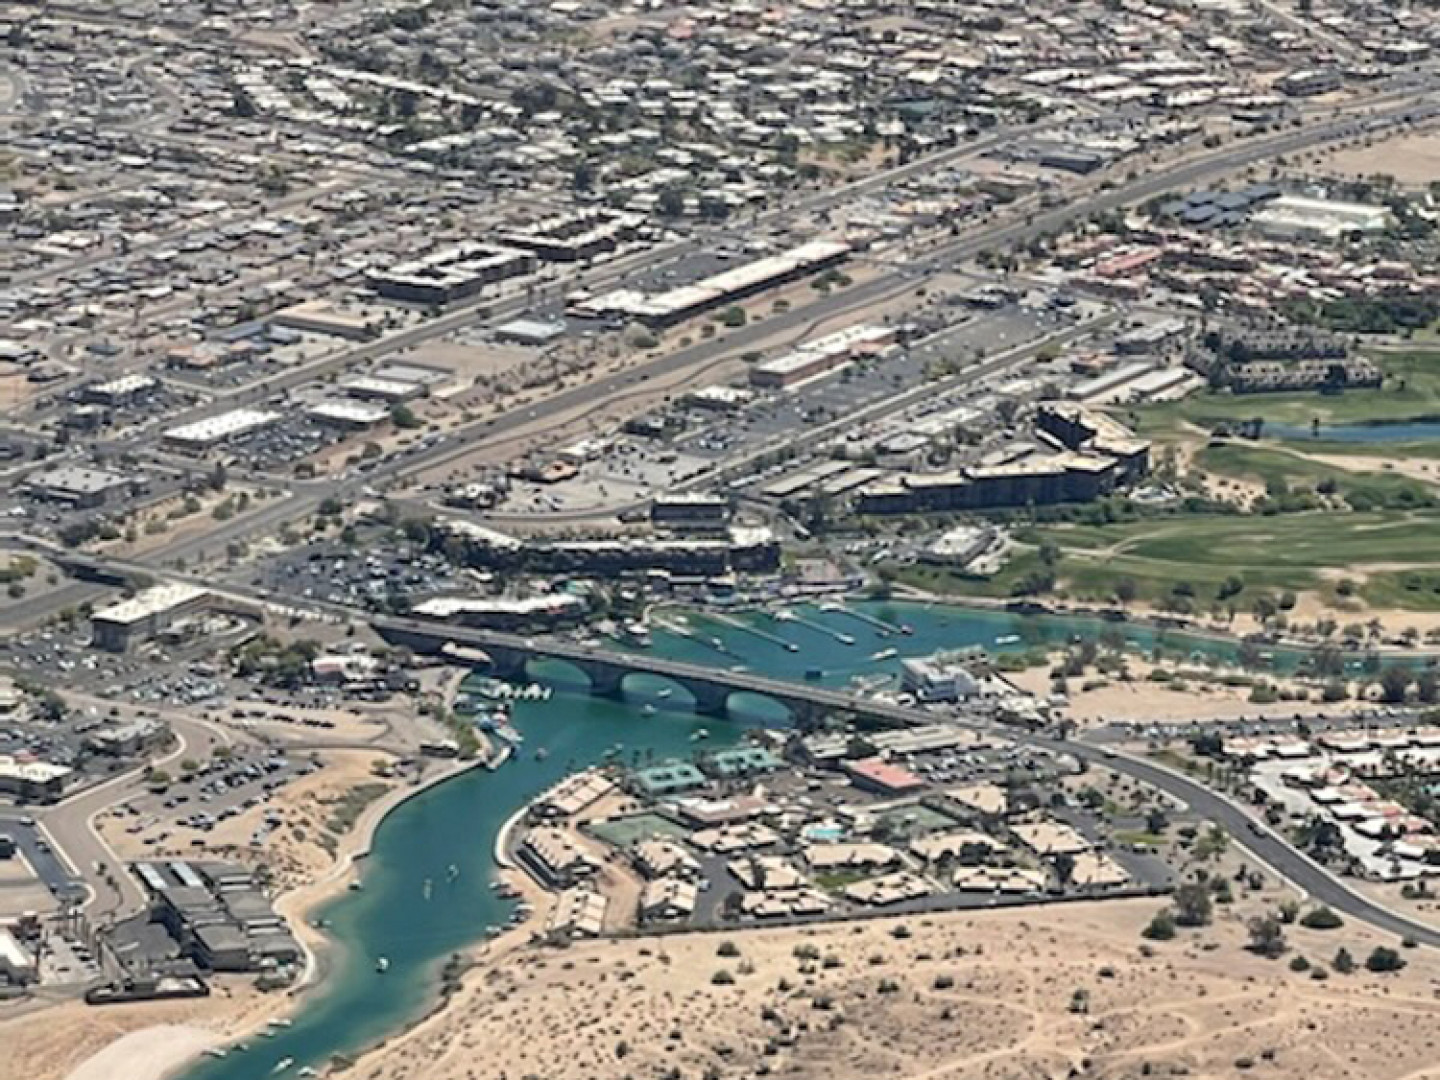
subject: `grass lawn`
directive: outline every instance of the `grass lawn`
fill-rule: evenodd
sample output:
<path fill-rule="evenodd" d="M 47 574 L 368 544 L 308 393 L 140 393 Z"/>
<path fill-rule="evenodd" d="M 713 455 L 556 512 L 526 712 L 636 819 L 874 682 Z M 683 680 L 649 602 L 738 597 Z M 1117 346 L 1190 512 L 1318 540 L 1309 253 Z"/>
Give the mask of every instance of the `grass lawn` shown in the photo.
<path fill-rule="evenodd" d="M 1237 575 L 1246 587 L 1232 602 L 1245 609 L 1257 593 L 1316 591 L 1341 608 L 1355 604 L 1336 595 L 1337 582 L 1350 575 L 1357 581 L 1358 596 L 1377 606 L 1440 611 L 1440 510 L 1366 512 L 1328 511 L 1275 515 L 1200 515 L 1157 518 L 1104 526 L 1056 525 L 1035 529 L 1035 540 L 1054 542 L 1062 552 L 1056 568 L 1060 583 L 1072 597 L 1099 602 L 1111 601 L 1120 578 L 1133 580 L 1138 600 L 1157 604 L 1181 585 L 1190 589 L 1197 609 L 1210 608 L 1222 583 Z M 1021 551 L 996 578 L 981 582 L 922 565 L 899 568 L 896 579 L 931 591 L 976 595 L 1009 596 L 1016 582 L 1041 565 L 1036 550 Z"/>
<path fill-rule="evenodd" d="M 1141 434 L 1159 437 L 1187 422 L 1207 430 L 1222 422 L 1236 422 L 1262 416 L 1267 422 L 1307 427 L 1316 416 L 1324 423 L 1357 423 L 1440 418 L 1440 349 L 1418 349 L 1407 352 L 1380 353 L 1375 358 L 1387 375 L 1384 386 L 1374 389 L 1358 389 L 1332 395 L 1309 392 L 1243 395 L 1202 392 L 1179 401 L 1117 411 L 1117 416 L 1134 418 Z"/>

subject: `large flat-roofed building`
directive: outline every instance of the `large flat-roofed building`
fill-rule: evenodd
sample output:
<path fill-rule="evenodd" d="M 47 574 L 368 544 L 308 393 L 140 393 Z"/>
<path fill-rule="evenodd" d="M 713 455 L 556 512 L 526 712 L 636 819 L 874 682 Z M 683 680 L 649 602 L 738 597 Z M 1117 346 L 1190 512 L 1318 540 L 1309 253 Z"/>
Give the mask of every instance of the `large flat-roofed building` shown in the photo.
<path fill-rule="evenodd" d="M 154 636 L 177 619 L 200 611 L 208 604 L 211 595 L 207 589 L 183 583 L 169 583 L 151 587 L 131 598 L 95 612 L 91 617 L 92 639 L 96 647 L 122 653 L 135 641 Z"/>
<path fill-rule="evenodd" d="M 367 430 L 380 424 L 389 418 L 389 410 L 383 405 L 354 400 L 336 399 L 324 399 L 307 408 L 306 415 L 324 425 L 351 431 Z"/>
<path fill-rule="evenodd" d="M 722 496 L 699 493 L 683 493 L 670 495 L 657 496 L 650 505 L 650 520 L 654 526 L 680 532 L 724 532 L 728 528 L 732 513 L 730 500 Z"/>
<path fill-rule="evenodd" d="M 42 471 L 32 475 L 27 484 L 28 489 L 39 497 L 79 508 L 97 508 L 111 502 L 122 500 L 132 495 L 139 483 L 136 479 L 113 471 L 85 466 L 68 465 L 49 471 Z"/>
<path fill-rule="evenodd" d="M 133 404 L 155 392 L 160 384 L 154 377 L 137 373 L 131 373 L 106 381 L 89 385 L 81 390 L 80 397 L 84 402 L 114 407 L 121 407 Z"/>
<path fill-rule="evenodd" d="M 372 375 L 358 375 L 341 379 L 336 385 L 348 395 L 358 400 L 378 400 L 396 403 L 409 401 L 425 395 L 428 389 L 423 383 L 394 379 L 382 378 Z"/>
<path fill-rule="evenodd" d="M 668 327 L 724 305 L 739 302 L 766 290 L 787 284 L 815 272 L 838 265 L 849 256 L 851 249 L 847 243 L 833 241 L 812 241 L 785 252 L 730 269 L 695 283 L 652 294 L 623 289 L 592 298 L 576 306 L 579 315 L 605 315 L 636 319 L 654 328 Z"/>
<path fill-rule="evenodd" d="M 247 408 L 238 408 L 217 415 L 166 430 L 163 434 L 163 441 L 168 448 L 195 453 L 202 453 L 218 446 L 243 438 L 278 422 L 281 418 L 279 413 Z"/>
<path fill-rule="evenodd" d="M 36 760 L 24 760 L 11 755 L 0 755 L 0 791 L 29 801 L 44 802 L 59 798 L 73 770 L 67 766 Z"/>
<path fill-rule="evenodd" d="M 364 340 L 377 337 L 384 327 L 384 315 L 380 312 L 344 308 L 323 300 L 310 300 L 282 309 L 271 316 L 271 322 L 275 325 L 305 332 L 354 340 Z"/>
<path fill-rule="evenodd" d="M 445 304 L 474 295 L 488 285 L 530 272 L 535 267 L 535 255 L 513 248 L 474 243 L 465 243 L 441 249 L 416 260 L 372 273 L 368 281 L 378 294 L 387 298 L 433 304 Z"/>
<path fill-rule="evenodd" d="M 551 593 L 536 596 L 516 598 L 504 597 L 439 597 L 428 599 L 413 607 L 410 614 L 415 617 L 456 623 L 460 625 L 493 629 L 544 629 L 579 623 L 588 611 L 590 606 L 581 597 L 565 593 Z"/>
<path fill-rule="evenodd" d="M 1254 226 L 1266 235 L 1287 238 L 1297 237 L 1334 240 L 1349 234 L 1382 232 L 1394 218 L 1387 206 L 1287 195 L 1272 201 L 1269 205 L 1253 214 L 1251 220 Z"/>
<path fill-rule="evenodd" d="M 892 327 L 867 325 L 851 326 L 808 343 L 782 356 L 756 364 L 750 371 L 750 382 L 757 387 L 782 388 L 831 371 L 860 356 L 872 355 L 894 343 L 897 331 Z"/>

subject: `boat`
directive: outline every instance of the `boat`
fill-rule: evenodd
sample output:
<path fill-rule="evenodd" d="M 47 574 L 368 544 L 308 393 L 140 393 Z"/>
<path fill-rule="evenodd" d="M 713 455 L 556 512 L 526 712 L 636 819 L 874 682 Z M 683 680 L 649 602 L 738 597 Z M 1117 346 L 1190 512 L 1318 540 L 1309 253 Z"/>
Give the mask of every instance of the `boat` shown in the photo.
<path fill-rule="evenodd" d="M 650 633 L 643 623 L 633 621 L 626 623 L 622 626 L 620 635 L 622 639 L 638 647 L 647 648 L 651 646 L 652 640 Z"/>
<path fill-rule="evenodd" d="M 887 648 L 878 651 L 871 656 L 871 660 L 876 661 L 882 661 L 892 659 L 898 655 L 898 650 L 894 648 Z"/>
<path fill-rule="evenodd" d="M 433 888 L 433 883 L 430 878 L 426 878 L 423 883 L 422 890 L 424 898 L 427 901 L 431 899 Z"/>
<path fill-rule="evenodd" d="M 661 699 L 667 699 L 672 696 L 673 690 L 668 687 L 660 689 L 657 693 L 657 697 Z"/>
<path fill-rule="evenodd" d="M 535 750 L 534 759 L 538 762 L 542 762 L 548 758 L 548 750 L 544 747 L 540 747 Z"/>
<path fill-rule="evenodd" d="M 384 973 L 388 971 L 389 967 L 389 959 L 383 956 L 377 960 L 375 968 L 377 973 Z"/>
<path fill-rule="evenodd" d="M 274 1027 L 287 1028 L 293 1026 L 293 1021 L 287 1018 L 276 1018 L 269 1021 L 268 1026 Z"/>
<path fill-rule="evenodd" d="M 311 1078 L 316 1077 L 319 1075 L 316 1069 L 307 1065 L 299 1071 L 298 1076 L 306 1078 Z"/>
<path fill-rule="evenodd" d="M 797 617 L 792 611 L 782 609 L 773 613 L 773 617 L 776 621 L 783 622 L 795 621 Z"/>
<path fill-rule="evenodd" d="M 657 710 L 653 704 L 647 703 L 642 708 L 642 715 L 647 716 L 652 716 L 656 714 Z"/>
<path fill-rule="evenodd" d="M 1004 646 L 1018 643 L 1022 640 L 1018 634 L 1001 635 L 995 639 L 996 646 Z"/>
<path fill-rule="evenodd" d="M 836 635 L 836 639 L 843 644 L 849 646 L 855 644 L 855 639 L 852 635 L 845 633 L 840 633 Z"/>
<path fill-rule="evenodd" d="M 222 1059 L 226 1057 L 228 1052 L 225 1048 L 217 1047 L 213 1047 L 203 1050 L 204 1054 L 213 1058 Z"/>
<path fill-rule="evenodd" d="M 459 867 L 453 863 L 447 867 L 447 880 L 452 882 L 458 879 L 460 872 Z"/>
<path fill-rule="evenodd" d="M 283 1072 L 290 1068 L 294 1063 L 294 1059 L 290 1057 L 286 1057 L 279 1062 L 272 1070 L 272 1075 Z"/>
<path fill-rule="evenodd" d="M 350 882 L 347 887 L 349 891 L 356 892 L 362 891 L 362 883 L 358 880 Z"/>
<path fill-rule="evenodd" d="M 690 736 L 691 741 L 701 741 L 709 738 L 709 733 L 707 728 L 700 728 Z"/>

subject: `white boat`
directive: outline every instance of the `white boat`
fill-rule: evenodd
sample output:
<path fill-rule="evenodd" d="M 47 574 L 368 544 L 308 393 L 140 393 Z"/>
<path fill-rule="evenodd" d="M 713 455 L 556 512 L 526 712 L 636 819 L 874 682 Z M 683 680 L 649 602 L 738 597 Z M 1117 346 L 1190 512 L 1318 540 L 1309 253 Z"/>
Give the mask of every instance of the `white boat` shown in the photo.
<path fill-rule="evenodd" d="M 995 639 L 995 645 L 1002 646 L 1015 644 L 1021 641 L 1021 636 L 1014 634 L 1000 636 Z"/>
<path fill-rule="evenodd" d="M 276 1065 L 272 1071 L 272 1075 L 283 1072 L 291 1067 L 294 1062 L 293 1058 L 288 1057 L 283 1059 Z"/>
<path fill-rule="evenodd" d="M 666 687 L 660 689 L 657 693 L 657 697 L 663 700 L 671 697 L 674 692 L 671 688 Z"/>
<path fill-rule="evenodd" d="M 293 1020 L 286 1018 L 276 1018 L 269 1022 L 270 1026 L 285 1028 L 293 1027 Z"/>
<path fill-rule="evenodd" d="M 382 974 L 388 971 L 390 964 L 389 959 L 383 956 L 377 960 L 375 967 L 376 972 Z"/>
<path fill-rule="evenodd" d="M 316 1069 L 307 1065 L 299 1071 L 298 1076 L 306 1078 L 311 1078 L 316 1077 L 319 1075 Z"/>
<path fill-rule="evenodd" d="M 227 1049 L 216 1047 L 204 1049 L 203 1053 L 208 1056 L 218 1059 L 222 1059 L 226 1057 L 228 1053 Z"/>
<path fill-rule="evenodd" d="M 843 644 L 848 645 L 855 645 L 855 638 L 851 635 L 844 633 L 836 634 L 836 639 Z"/>
<path fill-rule="evenodd" d="M 642 715 L 649 716 L 655 715 L 657 711 L 656 707 L 652 704 L 646 703 L 642 708 Z"/>
<path fill-rule="evenodd" d="M 874 661 L 882 661 L 894 658 L 898 655 L 898 650 L 894 648 L 888 648 L 875 652 L 871 658 Z"/>

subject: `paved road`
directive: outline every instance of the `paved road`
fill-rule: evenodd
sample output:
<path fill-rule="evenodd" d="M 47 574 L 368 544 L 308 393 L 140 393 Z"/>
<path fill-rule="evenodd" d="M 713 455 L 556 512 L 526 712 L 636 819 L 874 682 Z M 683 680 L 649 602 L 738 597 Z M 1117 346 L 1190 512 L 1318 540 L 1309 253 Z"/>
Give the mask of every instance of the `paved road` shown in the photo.
<path fill-rule="evenodd" d="M 1027 735 L 1021 741 L 1060 753 L 1068 753 L 1092 765 L 1108 768 L 1150 785 L 1185 803 L 1192 811 L 1224 827 L 1254 857 L 1306 893 L 1314 902 L 1326 904 L 1341 914 L 1403 938 L 1408 937 L 1427 945 L 1440 947 L 1440 929 L 1405 916 L 1386 907 L 1361 894 L 1302 853 L 1268 827 L 1256 815 L 1205 786 L 1167 768 L 1144 759 L 1075 742 Z"/>
<path fill-rule="evenodd" d="M 32 811 L 58 850 L 62 851 L 79 877 L 89 886 L 90 895 L 84 906 L 92 920 L 131 913 L 143 906 L 144 897 L 121 859 L 95 831 L 93 819 L 101 811 L 144 789 L 145 764 L 49 807 Z M 217 748 L 231 743 L 231 736 L 222 729 L 175 713 L 163 713 L 179 741 L 176 749 L 155 764 L 159 766 L 189 758 L 201 761 L 209 759 Z"/>

